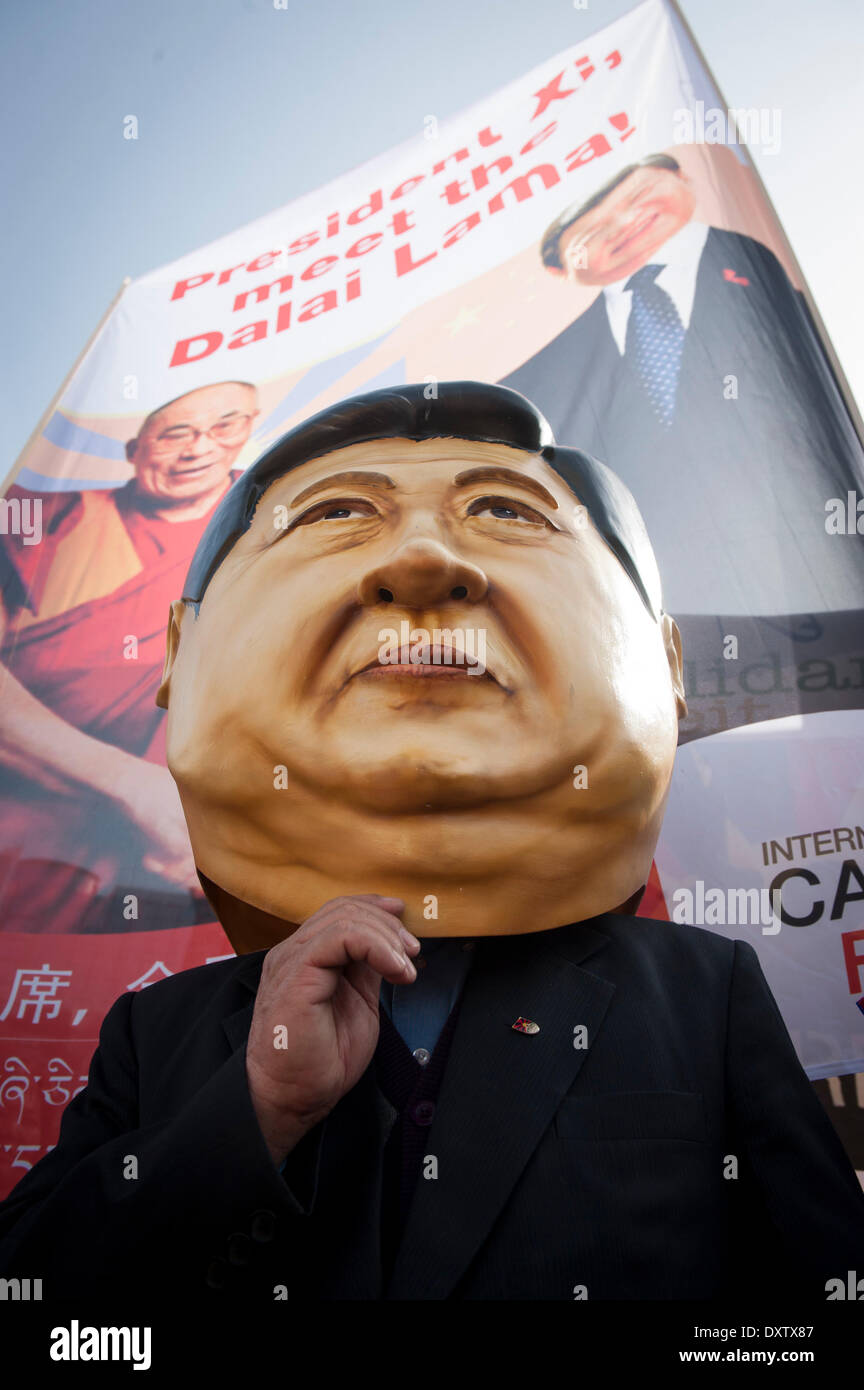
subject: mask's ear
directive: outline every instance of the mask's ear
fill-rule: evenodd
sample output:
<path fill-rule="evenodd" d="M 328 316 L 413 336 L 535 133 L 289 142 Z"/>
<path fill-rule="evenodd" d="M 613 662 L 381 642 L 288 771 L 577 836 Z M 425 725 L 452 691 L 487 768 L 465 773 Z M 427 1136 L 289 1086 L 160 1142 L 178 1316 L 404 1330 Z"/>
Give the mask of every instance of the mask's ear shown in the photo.
<path fill-rule="evenodd" d="M 683 679 L 682 642 L 677 624 L 668 614 L 662 613 L 660 619 L 666 653 L 672 679 L 672 684 L 675 695 L 679 721 L 688 714 Z"/>
<path fill-rule="evenodd" d="M 166 644 L 166 654 L 161 681 L 154 702 L 163 709 L 169 708 L 170 679 L 179 649 L 182 622 L 187 614 L 187 605 L 181 600 L 174 600 L 170 605 Z"/>

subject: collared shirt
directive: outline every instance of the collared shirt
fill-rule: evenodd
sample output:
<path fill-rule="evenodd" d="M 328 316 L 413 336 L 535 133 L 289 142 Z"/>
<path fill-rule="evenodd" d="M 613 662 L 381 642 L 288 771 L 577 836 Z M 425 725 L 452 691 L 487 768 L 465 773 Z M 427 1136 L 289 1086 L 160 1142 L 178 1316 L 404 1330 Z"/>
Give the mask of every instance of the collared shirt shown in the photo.
<path fill-rule="evenodd" d="M 673 300 L 685 331 L 689 326 L 695 294 L 696 280 L 701 256 L 710 228 L 705 224 L 690 221 L 651 255 L 648 264 L 663 266 L 655 281 Z M 615 283 L 605 286 L 603 290 L 610 327 L 619 352 L 623 356 L 625 349 L 627 328 L 632 302 L 632 292 L 624 288 L 632 272 Z"/>
<path fill-rule="evenodd" d="M 381 1005 L 420 1066 L 425 1067 L 429 1062 L 446 1023 L 460 997 L 474 954 L 474 940 L 462 938 L 420 938 L 421 948 L 419 955 L 412 958 L 417 970 L 417 978 L 410 984 L 395 986 L 382 980 L 379 998 Z M 284 1175 L 290 1156 L 278 1167 Z"/>
<path fill-rule="evenodd" d="M 446 1021 L 459 997 L 473 957 L 473 941 L 463 938 L 421 938 L 421 953 L 413 959 L 418 977 L 410 984 L 394 986 L 384 980 L 381 985 L 380 1002 L 399 1033 L 420 1064 L 425 1065 L 431 1056 Z"/>

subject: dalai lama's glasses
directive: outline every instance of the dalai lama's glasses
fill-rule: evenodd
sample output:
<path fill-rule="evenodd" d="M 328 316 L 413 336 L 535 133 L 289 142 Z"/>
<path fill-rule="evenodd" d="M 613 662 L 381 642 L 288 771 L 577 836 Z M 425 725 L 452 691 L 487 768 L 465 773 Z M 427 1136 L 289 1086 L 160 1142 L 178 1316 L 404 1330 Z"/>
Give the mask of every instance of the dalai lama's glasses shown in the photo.
<path fill-rule="evenodd" d="M 178 452 L 188 445 L 196 441 L 202 434 L 219 443 L 226 444 L 237 442 L 244 432 L 247 422 L 254 418 L 252 414 L 238 414 L 216 422 L 213 426 L 206 430 L 202 430 L 186 425 L 174 427 L 164 432 L 153 441 L 151 448 L 164 453 Z"/>

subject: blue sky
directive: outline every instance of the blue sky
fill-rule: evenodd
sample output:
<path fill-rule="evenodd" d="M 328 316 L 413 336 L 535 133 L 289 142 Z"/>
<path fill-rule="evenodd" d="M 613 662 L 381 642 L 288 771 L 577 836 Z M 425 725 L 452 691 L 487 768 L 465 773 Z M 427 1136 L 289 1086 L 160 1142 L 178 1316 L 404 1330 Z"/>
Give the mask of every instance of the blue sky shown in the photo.
<path fill-rule="evenodd" d="M 428 113 L 442 120 L 632 8 L 630 0 L 590 0 L 582 10 L 567 0 L 317 0 L 288 0 L 284 10 L 265 0 L 7 0 L 0 18 L 0 106 L 5 136 L 0 161 L 6 215 L 2 235 L 6 338 L 0 400 L 0 477 L 5 476 L 125 275 L 138 276 L 316 187 L 419 131 Z M 780 110 L 782 139 L 779 152 L 755 157 L 860 405 L 864 400 L 864 273 L 861 254 L 864 214 L 858 122 L 864 86 L 864 4 L 848 0 L 681 0 L 681 6 L 729 104 Z M 138 116 L 139 140 L 123 140 L 123 117 Z"/>

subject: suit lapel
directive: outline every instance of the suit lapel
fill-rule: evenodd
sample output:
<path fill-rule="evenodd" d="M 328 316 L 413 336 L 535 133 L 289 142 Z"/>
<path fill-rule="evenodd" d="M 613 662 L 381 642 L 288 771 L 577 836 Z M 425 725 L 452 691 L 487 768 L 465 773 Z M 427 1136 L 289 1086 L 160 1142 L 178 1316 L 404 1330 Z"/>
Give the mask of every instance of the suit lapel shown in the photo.
<path fill-rule="evenodd" d="M 626 354 L 620 353 L 610 325 L 605 295 L 601 292 L 584 317 L 588 351 L 579 377 L 574 377 L 571 384 L 577 417 L 584 421 L 586 410 L 591 410 L 594 447 L 597 456 L 604 460 L 614 459 L 621 448 L 621 440 L 635 435 L 641 438 L 646 430 L 656 426 L 647 395 Z M 589 447 L 578 437 L 576 420 L 568 420 L 568 442 L 583 448 Z"/>
<path fill-rule="evenodd" d="M 232 1052 L 237 1050 L 247 1039 L 250 1030 L 256 995 L 266 951 L 257 951 L 242 959 L 232 978 L 232 984 L 241 987 L 241 991 L 248 996 L 238 1009 L 222 1018 L 222 1027 L 231 1046 Z"/>
<path fill-rule="evenodd" d="M 696 386 L 702 412 L 704 408 L 706 380 L 722 384 L 722 372 L 740 368 L 737 345 L 746 334 L 746 326 L 753 306 L 751 285 L 732 282 L 724 277 L 724 270 L 734 270 L 747 281 L 748 261 L 736 239 L 716 228 L 710 228 L 701 256 L 696 277 L 692 310 L 682 358 L 679 388 Z M 718 386 L 714 394 L 720 403 L 716 409 L 724 411 L 722 394 Z"/>
<path fill-rule="evenodd" d="M 582 969 L 579 962 L 608 945 L 608 938 L 587 923 L 537 936 L 480 939 L 477 958 L 467 981 L 426 1151 L 437 1159 L 437 1180 L 419 1178 L 386 1297 L 390 1299 L 444 1299 L 449 1295 L 489 1233 L 564 1096 L 574 1082 L 601 1025 L 616 986 Z M 514 1031 L 511 1026 L 520 1016 L 538 1024 L 541 1031 L 533 1035 Z M 574 1029 L 586 1028 L 587 1047 L 574 1046 Z"/>

